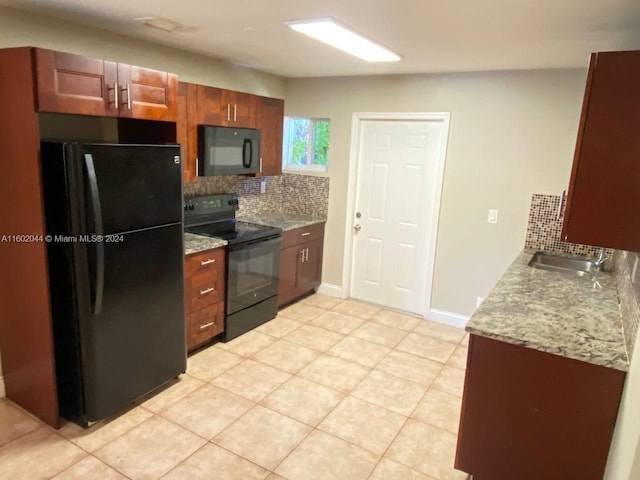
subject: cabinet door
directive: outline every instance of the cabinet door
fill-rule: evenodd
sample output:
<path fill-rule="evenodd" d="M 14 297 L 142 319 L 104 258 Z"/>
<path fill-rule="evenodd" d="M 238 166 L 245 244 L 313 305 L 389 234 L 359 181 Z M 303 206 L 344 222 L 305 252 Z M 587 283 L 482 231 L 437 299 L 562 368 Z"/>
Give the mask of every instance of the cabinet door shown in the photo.
<path fill-rule="evenodd" d="M 278 306 L 280 307 L 294 299 L 298 294 L 296 287 L 296 284 L 298 265 L 300 257 L 300 248 L 296 246 L 281 249 L 279 286 L 278 295 Z"/>
<path fill-rule="evenodd" d="M 183 182 L 193 182 L 197 180 L 197 170 L 196 166 L 197 154 L 197 131 L 196 108 L 196 95 L 197 85 L 183 82 L 179 82 L 177 133 L 177 140 L 182 146 Z"/>
<path fill-rule="evenodd" d="M 261 132 L 261 175 L 265 176 L 282 175 L 282 170 L 283 123 L 284 121 L 284 101 L 280 99 L 269 98 L 265 97 L 259 97 L 257 101 L 256 126 Z"/>
<path fill-rule="evenodd" d="M 219 126 L 223 126 L 227 125 L 227 106 L 225 102 L 223 113 L 223 90 L 217 88 L 201 85 L 197 85 L 197 90 L 196 94 L 197 114 L 196 116 L 197 124 Z"/>
<path fill-rule="evenodd" d="M 118 116 L 118 110 L 116 103 L 117 68 L 116 63 L 83 56 L 41 49 L 35 49 L 35 59 L 37 83 L 37 111 L 100 116 Z"/>
<path fill-rule="evenodd" d="M 119 103 L 119 116 L 123 117 L 176 122 L 178 115 L 178 84 L 176 75 L 169 73 L 141 67 L 118 63 Z"/>
<path fill-rule="evenodd" d="M 611 52 L 592 54 L 570 184 L 562 236 L 564 241 L 635 251 L 640 250 L 640 225 L 638 207 L 640 203 L 640 161 L 640 136 L 638 132 L 637 121 L 640 110 L 640 51 L 630 52 Z"/>
<path fill-rule="evenodd" d="M 233 126 L 247 128 L 256 128 L 256 96 L 249 94 L 226 90 L 225 89 L 223 97 L 223 108 L 228 109 L 228 125 Z"/>
<path fill-rule="evenodd" d="M 321 279 L 322 264 L 323 240 L 315 240 L 306 243 L 301 246 L 303 261 L 299 264 L 297 280 L 297 288 L 301 294 L 308 292 L 319 287 Z"/>

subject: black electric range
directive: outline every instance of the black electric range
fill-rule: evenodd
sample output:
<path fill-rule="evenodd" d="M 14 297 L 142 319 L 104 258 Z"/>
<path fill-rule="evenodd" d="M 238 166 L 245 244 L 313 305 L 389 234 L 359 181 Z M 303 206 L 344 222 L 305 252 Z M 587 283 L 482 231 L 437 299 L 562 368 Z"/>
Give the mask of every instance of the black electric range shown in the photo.
<path fill-rule="evenodd" d="M 277 297 L 279 282 L 279 271 L 282 230 L 278 228 L 260 225 L 236 220 L 235 213 L 238 209 L 238 197 L 234 194 L 217 194 L 186 199 L 184 204 L 185 232 L 228 240 L 227 257 L 227 275 L 225 313 L 225 330 L 221 340 L 228 341 L 274 318 L 277 313 Z"/>

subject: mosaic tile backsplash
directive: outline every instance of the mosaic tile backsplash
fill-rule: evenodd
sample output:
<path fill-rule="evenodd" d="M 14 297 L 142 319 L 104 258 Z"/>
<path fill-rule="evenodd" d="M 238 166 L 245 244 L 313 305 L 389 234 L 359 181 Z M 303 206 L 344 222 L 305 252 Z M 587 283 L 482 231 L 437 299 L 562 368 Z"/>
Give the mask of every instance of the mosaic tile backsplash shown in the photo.
<path fill-rule="evenodd" d="M 239 198 L 239 205 L 238 216 L 259 214 L 265 212 L 292 213 L 309 215 L 323 219 L 327 219 L 330 178 L 326 177 L 292 174 L 284 174 L 280 176 L 260 178 L 237 176 L 219 176 L 199 178 L 197 182 L 184 184 L 184 197 L 189 198 L 194 196 L 218 193 L 237 193 Z M 260 193 L 260 186 L 261 180 L 266 180 L 266 190 L 264 194 Z"/>
<path fill-rule="evenodd" d="M 640 322 L 640 255 L 634 252 L 618 251 L 616 257 L 616 268 L 618 295 L 620 304 L 621 314 L 623 321 L 624 335 L 628 353 L 630 358 L 634 350 L 635 342 L 638 332 L 638 326 Z"/>
<path fill-rule="evenodd" d="M 584 255 L 592 258 L 598 254 L 599 247 L 569 243 L 561 241 L 561 234 L 563 218 L 558 218 L 558 213 L 561 196 L 557 195 L 551 195 L 533 194 L 529 217 L 525 242 L 525 248 L 540 250 L 551 253 L 577 255 Z M 609 250 L 607 255 L 611 256 L 613 251 Z"/>

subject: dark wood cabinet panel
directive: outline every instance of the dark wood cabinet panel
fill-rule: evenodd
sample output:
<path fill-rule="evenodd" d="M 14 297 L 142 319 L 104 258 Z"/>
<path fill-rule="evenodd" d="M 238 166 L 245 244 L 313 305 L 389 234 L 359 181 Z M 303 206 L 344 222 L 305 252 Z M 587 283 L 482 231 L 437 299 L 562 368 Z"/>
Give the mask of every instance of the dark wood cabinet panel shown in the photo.
<path fill-rule="evenodd" d="M 47 253 L 47 244 L 41 241 L 25 242 L 3 242 L 0 248 L 0 346 L 2 358 L 2 367 L 7 398 L 55 428 L 59 427 L 57 393 L 51 319 Z M 0 177 L 0 200 L 4 206 L 0 211 L 0 223 L 2 235 L 27 235 L 42 236 L 45 232 L 40 160 L 39 156 L 40 146 L 38 120 L 35 108 L 37 91 L 33 76 L 32 49 L 24 48 L 0 49 L 0 103 L 3 109 L 0 119 L 0 142 L 3 152 L 3 173 Z"/>
<path fill-rule="evenodd" d="M 637 210 L 640 203 L 640 136 L 637 132 L 637 120 L 640 109 L 640 51 L 596 53 L 592 55 L 585 93 L 571 178 L 562 235 L 563 241 L 635 251 L 640 250 L 640 215 Z"/>
<path fill-rule="evenodd" d="M 323 245 L 324 224 L 317 224 L 311 226 L 288 231 L 284 233 L 281 253 L 278 304 L 281 307 L 306 294 L 318 288 L 321 281 Z"/>
<path fill-rule="evenodd" d="M 196 123 L 202 125 L 206 125 L 223 126 L 227 124 L 227 117 L 226 104 L 223 115 L 223 98 L 222 100 L 223 90 L 218 88 L 201 85 L 197 85 L 197 96 L 196 100 L 197 110 Z"/>
<path fill-rule="evenodd" d="M 187 315 L 187 349 L 191 351 L 224 331 L 225 279 L 225 248 L 217 248 L 187 256 L 185 260 L 185 300 Z"/>
<path fill-rule="evenodd" d="M 177 140 L 182 146 L 183 181 L 187 183 L 197 181 L 197 112 L 196 102 L 197 92 L 197 85 L 184 82 L 179 82 L 177 133 Z"/>
<path fill-rule="evenodd" d="M 250 94 L 226 90 L 223 90 L 223 107 L 227 108 L 229 113 L 227 125 L 246 128 L 256 128 L 256 109 L 257 97 Z"/>
<path fill-rule="evenodd" d="M 42 49 L 34 49 L 37 83 L 37 110 L 41 112 L 49 112 L 105 116 L 118 116 L 117 99 L 117 63 L 71 54 Z"/>
<path fill-rule="evenodd" d="M 265 176 L 282 175 L 282 170 L 283 123 L 284 121 L 284 101 L 280 99 L 262 97 L 257 98 L 256 117 L 256 126 L 261 132 L 261 175 Z"/>
<path fill-rule="evenodd" d="M 178 115 L 178 105 L 177 98 L 178 92 L 177 75 L 142 67 L 118 63 L 119 105 L 119 116 L 126 117 L 176 122 Z"/>
<path fill-rule="evenodd" d="M 238 127 L 249 128 L 255 128 L 256 122 L 256 98 L 254 95 L 226 90 L 202 85 L 197 85 L 197 123 L 205 125 Z"/>
<path fill-rule="evenodd" d="M 49 112 L 156 120 L 175 122 L 178 114 L 177 95 L 177 75 L 156 70 L 77 55 L 41 49 L 34 49 L 37 84 L 37 111 Z"/>
<path fill-rule="evenodd" d="M 542 478 L 602 480 L 625 378 L 624 372 L 606 368 L 471 334 L 469 346 L 455 467 L 474 476 L 477 480 L 538 480 Z"/>
<path fill-rule="evenodd" d="M 323 240 L 314 240 L 304 244 L 303 255 L 304 261 L 300 263 L 298 274 L 298 287 L 302 293 L 317 289 L 320 285 L 322 266 Z"/>
<path fill-rule="evenodd" d="M 216 336 L 224 331 L 224 302 L 219 302 L 187 315 L 187 345 L 189 351 L 212 339 Z"/>

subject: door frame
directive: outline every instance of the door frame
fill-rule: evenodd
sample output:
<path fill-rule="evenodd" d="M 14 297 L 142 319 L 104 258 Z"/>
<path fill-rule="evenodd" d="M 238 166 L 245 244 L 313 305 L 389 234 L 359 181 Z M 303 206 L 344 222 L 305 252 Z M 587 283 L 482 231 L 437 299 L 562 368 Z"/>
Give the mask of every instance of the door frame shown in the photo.
<path fill-rule="evenodd" d="M 347 200 L 345 230 L 342 297 L 347 299 L 351 296 L 355 240 L 352 230 L 354 224 L 353 217 L 358 190 L 357 182 L 360 166 L 360 144 L 362 136 L 362 126 L 364 121 L 376 120 L 385 121 L 434 121 L 441 122 L 443 126 L 443 136 L 440 151 L 437 156 L 436 185 L 435 199 L 431 226 L 432 234 L 429 251 L 427 253 L 426 275 L 428 276 L 426 290 L 427 296 L 422 314 L 425 319 L 430 317 L 436 249 L 442 192 L 450 123 L 450 112 L 353 112 L 352 117 L 352 124 L 349 165 Z"/>

